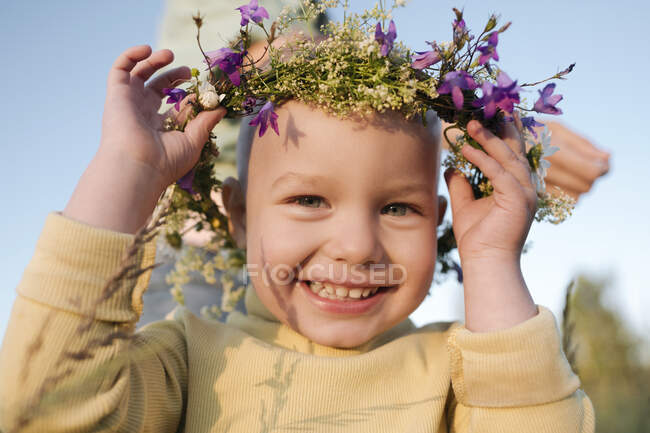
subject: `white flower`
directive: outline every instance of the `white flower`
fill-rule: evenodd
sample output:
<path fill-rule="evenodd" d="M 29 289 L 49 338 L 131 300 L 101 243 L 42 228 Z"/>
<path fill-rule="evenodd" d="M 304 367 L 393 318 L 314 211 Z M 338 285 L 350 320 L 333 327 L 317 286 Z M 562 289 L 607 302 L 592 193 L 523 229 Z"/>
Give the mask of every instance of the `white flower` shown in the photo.
<path fill-rule="evenodd" d="M 541 134 L 539 143 L 531 140 L 528 141 L 540 150 L 539 162 L 537 168 L 532 174 L 533 180 L 535 181 L 537 190 L 540 193 L 544 193 L 546 189 L 544 180 L 547 174 L 547 170 L 552 164 L 544 158 L 552 155 L 560 149 L 555 146 L 551 146 L 551 133 L 545 125 L 545 127 Z"/>
<path fill-rule="evenodd" d="M 367 37 L 358 42 L 358 46 L 361 52 L 365 52 L 368 56 L 370 55 L 378 49 L 378 45 L 375 40 L 373 35 L 372 37 Z"/>
<path fill-rule="evenodd" d="M 202 82 L 199 86 L 199 102 L 206 110 L 210 110 L 216 108 L 225 97 L 227 95 L 223 94 L 219 95 L 213 85 L 208 82 Z"/>
<path fill-rule="evenodd" d="M 406 0 L 395 0 L 395 6 L 400 7 L 402 7 L 406 5 Z"/>

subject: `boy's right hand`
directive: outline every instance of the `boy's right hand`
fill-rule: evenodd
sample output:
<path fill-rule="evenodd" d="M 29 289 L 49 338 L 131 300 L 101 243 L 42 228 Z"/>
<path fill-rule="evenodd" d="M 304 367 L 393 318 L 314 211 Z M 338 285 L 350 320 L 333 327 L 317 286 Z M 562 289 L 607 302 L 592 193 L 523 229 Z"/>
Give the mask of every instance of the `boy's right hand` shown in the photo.
<path fill-rule="evenodd" d="M 209 137 L 209 133 L 225 114 L 225 109 L 203 112 L 187 124 L 184 132 L 164 130 L 163 125 L 166 116 L 158 114 L 163 96 L 162 88 L 173 87 L 192 76 L 188 67 L 183 67 L 170 70 L 144 84 L 155 72 L 173 61 L 173 53 L 167 49 L 152 53 L 150 46 L 131 47 L 119 56 L 109 73 L 100 147 L 78 184 L 62 215 L 94 226 L 134 234 L 146 221 L 165 188 L 187 173 L 197 162 L 203 146 Z"/>

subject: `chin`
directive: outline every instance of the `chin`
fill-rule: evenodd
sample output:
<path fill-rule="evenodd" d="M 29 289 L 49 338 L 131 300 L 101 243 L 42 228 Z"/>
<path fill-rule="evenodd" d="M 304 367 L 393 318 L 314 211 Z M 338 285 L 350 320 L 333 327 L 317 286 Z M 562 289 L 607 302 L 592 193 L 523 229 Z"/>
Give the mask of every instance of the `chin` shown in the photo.
<path fill-rule="evenodd" d="M 316 343 L 325 346 L 344 349 L 349 349 L 357 347 L 367 342 L 372 339 L 372 335 L 368 338 L 360 338 L 357 336 L 354 337 L 350 336 L 344 336 L 314 335 L 312 336 L 307 336 L 311 340 Z"/>
<path fill-rule="evenodd" d="M 358 326 L 361 324 L 347 323 L 344 321 L 339 323 L 315 324 L 310 324 L 297 331 L 315 343 L 325 346 L 344 349 L 354 348 L 363 345 L 382 332 L 376 330 L 371 326 Z"/>

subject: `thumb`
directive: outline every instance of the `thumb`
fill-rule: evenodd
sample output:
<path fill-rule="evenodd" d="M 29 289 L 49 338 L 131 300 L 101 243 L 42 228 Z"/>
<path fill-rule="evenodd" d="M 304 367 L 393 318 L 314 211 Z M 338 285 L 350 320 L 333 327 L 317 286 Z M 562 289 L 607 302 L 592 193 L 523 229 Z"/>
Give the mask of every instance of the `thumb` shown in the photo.
<path fill-rule="evenodd" d="M 463 174 L 452 168 L 448 168 L 444 173 L 444 177 L 448 187 L 451 202 L 452 218 L 454 219 L 460 210 L 470 203 L 474 201 L 474 195 L 471 186 Z"/>
<path fill-rule="evenodd" d="M 226 111 L 222 106 L 216 110 L 205 111 L 201 112 L 198 116 L 190 121 L 185 128 L 185 134 L 193 149 L 201 148 L 208 140 L 210 133 L 215 126 L 226 114 Z"/>

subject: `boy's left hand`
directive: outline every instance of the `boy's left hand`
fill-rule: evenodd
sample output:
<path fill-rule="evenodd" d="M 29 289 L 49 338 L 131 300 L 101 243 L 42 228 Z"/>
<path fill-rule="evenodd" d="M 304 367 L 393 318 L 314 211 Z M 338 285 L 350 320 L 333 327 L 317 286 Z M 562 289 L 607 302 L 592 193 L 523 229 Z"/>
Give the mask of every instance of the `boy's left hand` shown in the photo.
<path fill-rule="evenodd" d="M 462 174 L 450 169 L 445 172 L 445 178 L 448 184 L 453 216 L 453 228 L 461 258 L 463 262 L 484 259 L 518 261 L 530 227 L 536 211 L 537 197 L 535 185 L 532 180 L 530 167 L 525 155 L 524 145 L 515 127 L 510 123 L 506 124 L 503 140 L 475 121 L 468 123 L 468 132 L 488 153 L 466 144 L 461 150 L 462 154 L 482 171 L 494 187 L 494 192 L 491 196 L 476 200 L 469 183 Z"/>
<path fill-rule="evenodd" d="M 482 171 L 494 187 L 494 193 L 489 197 L 475 199 L 469 181 L 460 173 L 450 169 L 445 172 L 451 201 L 453 227 L 464 275 L 466 314 L 466 325 L 470 330 L 485 331 L 510 327 L 535 315 L 537 311 L 523 279 L 519 264 L 522 250 L 537 208 L 537 195 L 529 164 L 525 156 L 525 146 L 513 124 L 506 124 L 503 138 L 497 137 L 475 120 L 468 123 L 468 132 L 488 153 L 465 144 L 461 150 L 462 154 Z"/>

